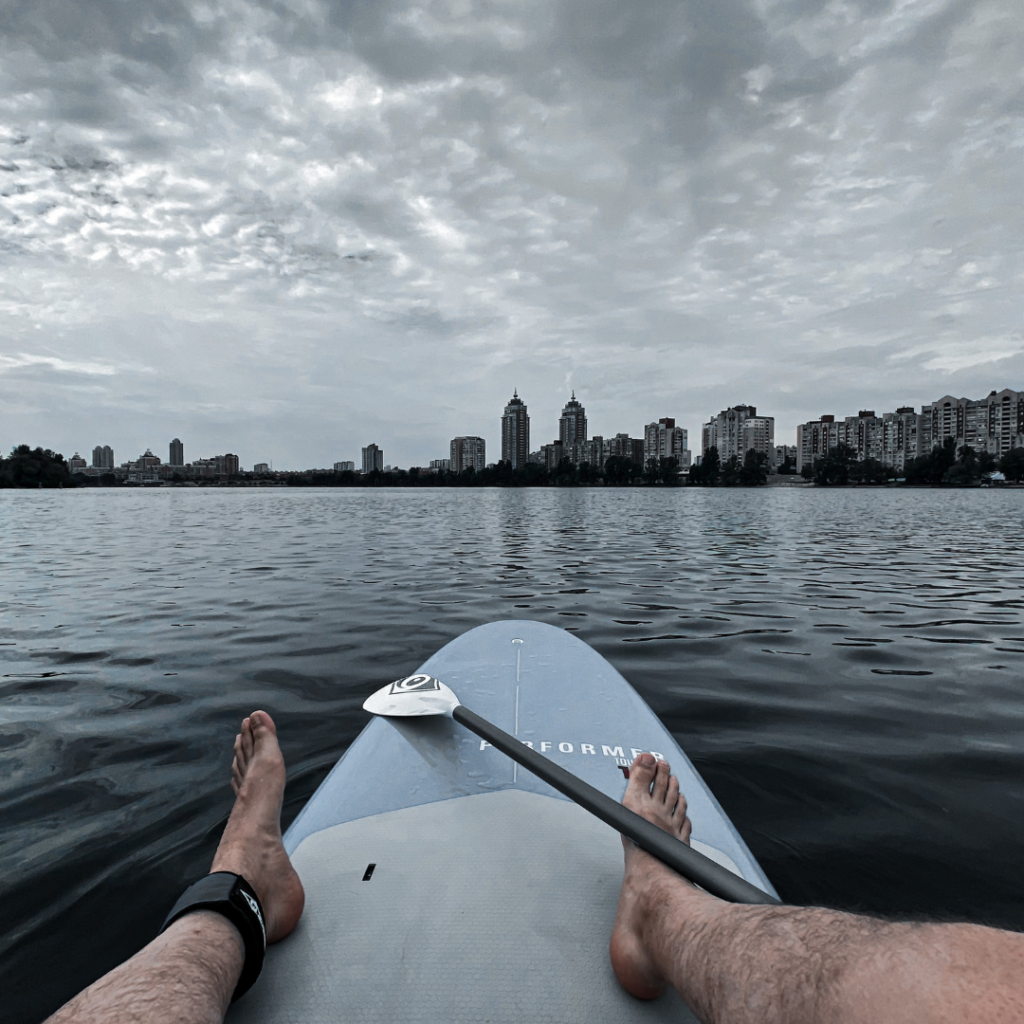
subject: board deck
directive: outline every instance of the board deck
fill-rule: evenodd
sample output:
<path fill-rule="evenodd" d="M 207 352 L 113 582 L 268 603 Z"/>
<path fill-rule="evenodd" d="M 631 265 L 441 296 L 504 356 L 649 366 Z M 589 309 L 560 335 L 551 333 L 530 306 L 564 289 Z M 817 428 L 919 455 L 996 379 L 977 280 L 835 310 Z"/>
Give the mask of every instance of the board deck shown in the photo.
<path fill-rule="evenodd" d="M 648 1004 L 632 999 L 616 984 L 606 952 L 622 877 L 622 849 L 616 833 L 450 719 L 372 719 L 287 831 L 284 842 L 307 891 L 306 911 L 294 935 L 269 950 L 262 978 L 228 1015 L 233 1022 L 368 1022 L 677 1021 L 694 1019 L 674 992 Z M 453 640 L 418 669 L 448 683 L 462 703 L 617 800 L 626 788 L 621 766 L 645 749 L 669 760 L 687 797 L 695 847 L 772 894 L 774 890 L 735 829 L 688 759 L 646 704 L 607 661 L 570 633 L 542 623 L 518 620 L 483 625 Z M 408 674 L 412 667 L 396 666 L 395 676 Z"/>

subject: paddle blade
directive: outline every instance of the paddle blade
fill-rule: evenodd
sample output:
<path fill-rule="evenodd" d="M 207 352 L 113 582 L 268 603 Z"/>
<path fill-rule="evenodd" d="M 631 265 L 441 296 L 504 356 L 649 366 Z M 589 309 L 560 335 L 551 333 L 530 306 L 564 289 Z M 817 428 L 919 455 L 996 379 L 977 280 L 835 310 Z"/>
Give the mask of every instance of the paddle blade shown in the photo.
<path fill-rule="evenodd" d="M 424 674 L 417 674 L 396 681 L 382 688 L 368 698 L 363 705 L 364 710 L 376 715 L 391 717 L 407 717 L 444 715 L 449 717 L 460 702 L 451 689 L 434 677 Z"/>

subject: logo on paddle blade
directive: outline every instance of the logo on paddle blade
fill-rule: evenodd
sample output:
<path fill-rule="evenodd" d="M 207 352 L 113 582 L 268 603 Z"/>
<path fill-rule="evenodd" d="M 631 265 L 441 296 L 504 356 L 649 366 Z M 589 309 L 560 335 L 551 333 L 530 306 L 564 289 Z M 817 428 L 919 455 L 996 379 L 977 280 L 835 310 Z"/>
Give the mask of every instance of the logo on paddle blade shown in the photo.
<path fill-rule="evenodd" d="M 390 688 L 390 695 L 398 694 L 440 690 L 440 684 L 438 680 L 426 674 L 417 674 L 395 681 Z"/>

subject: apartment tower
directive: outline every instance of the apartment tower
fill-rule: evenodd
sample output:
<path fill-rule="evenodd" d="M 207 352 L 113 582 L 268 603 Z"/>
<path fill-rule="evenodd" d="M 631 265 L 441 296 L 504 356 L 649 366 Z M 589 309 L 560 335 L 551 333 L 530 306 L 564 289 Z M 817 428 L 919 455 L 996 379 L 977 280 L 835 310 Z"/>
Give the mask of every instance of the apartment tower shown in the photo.
<path fill-rule="evenodd" d="M 515 391 L 513 396 L 505 407 L 501 422 L 502 450 L 501 460 L 511 463 L 513 469 L 521 469 L 526 466 L 530 451 L 530 422 L 526 406 Z"/>

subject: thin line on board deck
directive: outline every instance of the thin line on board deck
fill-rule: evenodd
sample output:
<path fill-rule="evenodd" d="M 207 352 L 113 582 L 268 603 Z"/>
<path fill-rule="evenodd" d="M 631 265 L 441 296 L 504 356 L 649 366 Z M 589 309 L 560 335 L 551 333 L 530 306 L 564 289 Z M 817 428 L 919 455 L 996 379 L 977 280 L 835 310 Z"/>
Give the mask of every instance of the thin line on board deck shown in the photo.
<path fill-rule="evenodd" d="M 518 683 L 519 669 L 519 653 L 517 650 L 517 683 L 515 697 L 515 712 L 514 735 L 518 737 L 519 711 L 519 687 Z M 517 782 L 517 775 L 518 763 L 513 760 L 513 783 Z"/>

